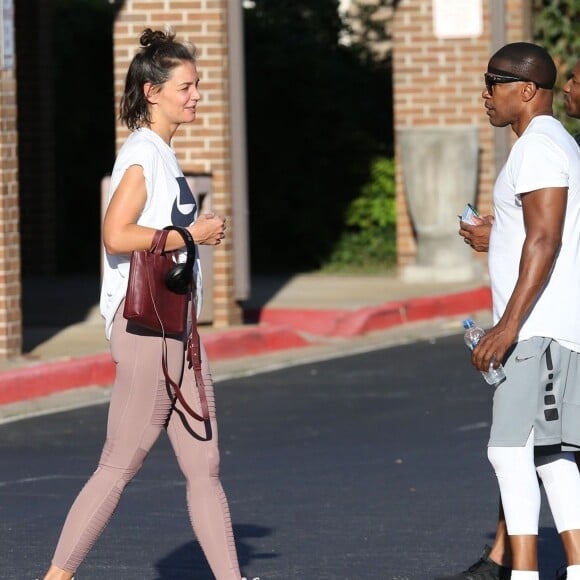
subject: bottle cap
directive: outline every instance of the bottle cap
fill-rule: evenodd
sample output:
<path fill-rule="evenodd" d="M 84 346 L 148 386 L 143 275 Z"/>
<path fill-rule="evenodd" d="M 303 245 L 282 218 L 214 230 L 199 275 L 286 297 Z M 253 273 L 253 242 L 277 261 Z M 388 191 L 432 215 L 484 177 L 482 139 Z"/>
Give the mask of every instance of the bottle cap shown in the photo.
<path fill-rule="evenodd" d="M 466 329 L 471 328 L 475 326 L 474 321 L 471 319 L 465 319 L 463 322 L 463 327 Z"/>

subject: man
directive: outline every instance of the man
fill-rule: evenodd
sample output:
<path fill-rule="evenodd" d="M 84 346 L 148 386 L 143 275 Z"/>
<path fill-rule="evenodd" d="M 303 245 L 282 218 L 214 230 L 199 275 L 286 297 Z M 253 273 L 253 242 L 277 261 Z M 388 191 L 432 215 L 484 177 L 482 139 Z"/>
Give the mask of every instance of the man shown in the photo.
<path fill-rule="evenodd" d="M 580 151 L 558 121 L 552 117 L 552 89 L 557 75 L 554 63 L 545 50 L 530 43 L 513 43 L 502 48 L 491 58 L 485 78 L 486 88 L 482 95 L 490 122 L 496 128 L 510 125 L 518 137 L 494 187 L 494 219 L 483 219 L 482 226 L 461 226 L 465 241 L 480 251 L 485 249 L 486 232 L 491 228 L 489 243 L 489 263 L 495 325 L 472 352 L 472 361 L 478 370 L 487 370 L 489 366 L 504 360 L 507 378 L 495 391 L 488 455 L 498 478 L 510 550 L 503 547 L 501 527 L 492 553 L 455 578 L 474 579 L 511 578 L 515 580 L 538 580 L 537 540 L 540 499 L 537 475 L 542 479 L 556 525 L 562 539 L 568 562 L 568 580 L 580 579 L 580 477 L 570 450 L 580 449 L 580 418 L 575 401 L 580 398 L 580 385 L 576 385 L 575 374 L 580 372 L 580 210 Z M 506 565 L 507 559 L 511 559 L 512 574 Z"/>
<path fill-rule="evenodd" d="M 503 510 L 500 502 L 499 518 L 495 540 L 491 547 L 486 547 L 481 558 L 466 570 L 458 574 L 438 578 L 437 580 L 500 580 L 509 579 L 511 573 L 512 559 L 510 547 Z M 473 226 L 461 222 L 459 233 L 472 248 L 479 252 L 488 252 L 490 232 L 493 221 L 493 216 L 485 216 L 476 220 L 477 224 Z M 580 119 L 580 61 L 579 59 L 563 89 L 566 114 L 570 117 Z M 558 577 L 558 580 L 564 580 L 566 576 L 566 571 Z M 580 146 L 580 133 L 574 137 Z M 576 454 L 576 462 L 580 460 L 580 454 Z"/>

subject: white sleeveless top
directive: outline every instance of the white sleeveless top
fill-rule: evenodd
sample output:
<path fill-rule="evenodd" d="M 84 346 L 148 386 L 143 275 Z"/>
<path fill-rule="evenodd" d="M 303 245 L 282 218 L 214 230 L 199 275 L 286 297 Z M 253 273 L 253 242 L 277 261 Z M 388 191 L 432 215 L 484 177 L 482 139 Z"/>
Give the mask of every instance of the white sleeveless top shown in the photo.
<path fill-rule="evenodd" d="M 136 222 L 140 225 L 160 229 L 168 225 L 189 226 L 197 218 L 197 205 L 176 158 L 175 152 L 154 132 L 147 128 L 140 128 L 129 136 L 119 152 L 112 171 L 108 200 L 109 203 L 125 172 L 130 166 L 138 165 L 143 168 L 146 185 L 147 199 L 142 213 Z M 108 254 L 103 248 L 104 255 L 103 277 L 100 300 L 100 310 L 105 322 L 106 339 L 110 339 L 113 319 L 120 304 L 126 295 L 128 280 L 130 254 Z M 202 282 L 199 256 L 195 255 L 194 274 L 196 282 L 196 304 L 199 317 L 202 303 Z M 185 251 L 181 258 L 185 259 Z"/>

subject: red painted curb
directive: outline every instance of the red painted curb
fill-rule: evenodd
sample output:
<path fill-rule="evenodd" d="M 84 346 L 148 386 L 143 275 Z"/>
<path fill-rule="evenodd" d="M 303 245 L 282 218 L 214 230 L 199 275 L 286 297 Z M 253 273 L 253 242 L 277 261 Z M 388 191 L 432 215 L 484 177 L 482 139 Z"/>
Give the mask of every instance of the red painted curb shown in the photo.
<path fill-rule="evenodd" d="M 369 332 L 389 328 L 409 322 L 473 312 L 491 307 L 490 288 L 484 287 L 456 294 L 410 299 L 356 310 L 264 309 L 260 316 L 260 324 L 253 327 L 213 332 L 203 335 L 203 341 L 210 360 L 219 360 L 261 354 L 273 351 L 303 347 L 316 343 L 301 335 L 302 332 L 321 337 L 348 337 L 361 336 Z M 110 385 L 114 379 L 115 369 L 109 352 L 95 355 L 30 365 L 0 372 L 0 405 L 31 399 L 87 385 Z"/>
<path fill-rule="evenodd" d="M 312 309 L 272 308 L 265 308 L 259 314 L 259 322 L 273 325 L 277 325 L 281 324 L 290 326 L 301 331 L 321 336 L 331 336 L 338 322 L 343 318 L 349 316 L 350 311 L 342 309 L 323 310 L 319 309 Z"/>
<path fill-rule="evenodd" d="M 295 330 L 287 326 L 270 327 L 264 326 L 208 334 L 203 337 L 203 341 L 209 360 L 220 360 L 245 356 L 261 354 L 267 352 L 307 346 L 311 343 L 305 339 Z"/>
<path fill-rule="evenodd" d="M 33 364 L 0 373 L 0 404 L 4 404 L 46 396 L 58 392 L 89 385 L 109 385 L 114 381 L 115 369 L 109 351 L 101 354 L 45 363 Z M 265 327 L 244 329 L 214 333 L 204 336 L 203 341 L 209 358 L 216 360 L 261 354 L 271 351 L 302 347 L 311 343 L 290 327 Z"/>
<path fill-rule="evenodd" d="M 81 386 L 94 385 L 107 385 L 112 383 L 114 379 L 114 365 L 109 352 L 101 354 L 28 366 L 6 371 L 0 373 L 0 405 L 39 397 Z"/>
<path fill-rule="evenodd" d="M 363 335 L 372 331 L 387 329 L 404 323 L 477 311 L 491 308 L 491 292 L 487 286 L 455 294 L 415 298 L 403 301 L 389 302 L 382 305 L 367 307 L 356 310 L 327 310 L 293 309 L 265 309 L 260 316 L 260 322 L 274 324 L 285 323 L 298 330 L 319 336 L 334 337 L 350 337 Z"/>

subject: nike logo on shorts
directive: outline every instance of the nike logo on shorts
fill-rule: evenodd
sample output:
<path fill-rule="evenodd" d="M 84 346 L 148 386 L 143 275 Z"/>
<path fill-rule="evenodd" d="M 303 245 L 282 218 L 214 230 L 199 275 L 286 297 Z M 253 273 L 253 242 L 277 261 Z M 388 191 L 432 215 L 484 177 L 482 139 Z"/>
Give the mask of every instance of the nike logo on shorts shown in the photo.
<path fill-rule="evenodd" d="M 518 355 L 516 355 L 515 360 L 517 362 L 523 362 L 530 359 L 534 358 L 534 356 L 527 356 L 523 357 Z"/>

